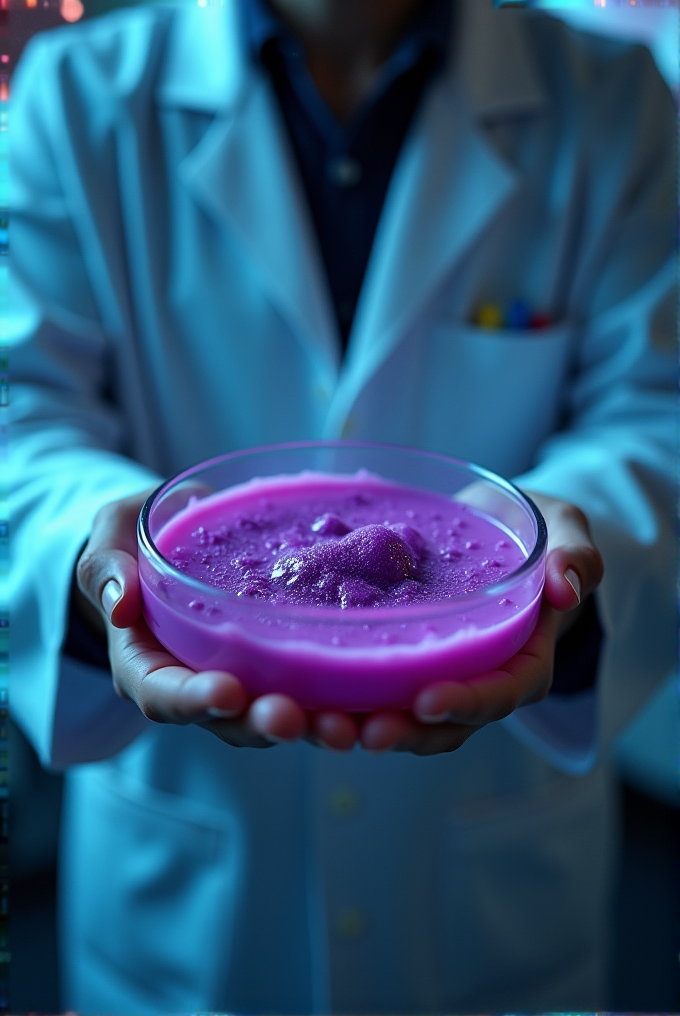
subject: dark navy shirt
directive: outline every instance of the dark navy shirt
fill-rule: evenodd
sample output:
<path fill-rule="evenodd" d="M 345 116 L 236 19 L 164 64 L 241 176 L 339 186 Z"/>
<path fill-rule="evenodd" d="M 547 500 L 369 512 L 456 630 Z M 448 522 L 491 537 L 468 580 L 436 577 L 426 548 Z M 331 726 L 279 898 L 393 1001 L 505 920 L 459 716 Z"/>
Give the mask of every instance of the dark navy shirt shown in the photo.
<path fill-rule="evenodd" d="M 343 344 L 346 345 L 382 207 L 401 146 L 427 85 L 446 61 L 452 16 L 452 0 L 429 0 L 379 73 L 370 95 L 345 124 L 338 121 L 320 94 L 308 72 L 302 45 L 263 0 L 241 0 L 241 20 L 251 57 L 265 68 L 273 85 L 304 184 Z"/>

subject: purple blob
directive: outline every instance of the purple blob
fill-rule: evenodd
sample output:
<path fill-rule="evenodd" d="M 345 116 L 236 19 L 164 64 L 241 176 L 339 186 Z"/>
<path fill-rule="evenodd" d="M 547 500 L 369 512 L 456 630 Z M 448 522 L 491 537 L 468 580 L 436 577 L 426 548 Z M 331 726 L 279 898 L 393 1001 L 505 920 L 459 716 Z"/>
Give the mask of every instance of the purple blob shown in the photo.
<path fill-rule="evenodd" d="M 327 513 L 317 518 L 311 526 L 312 531 L 322 536 L 336 536 L 341 537 L 349 533 L 351 530 L 339 517 L 330 513 Z"/>
<path fill-rule="evenodd" d="M 370 524 L 353 531 L 335 545 L 341 553 L 345 573 L 360 577 L 383 590 L 415 575 L 416 561 L 414 553 L 406 542 L 397 533 L 383 525 Z"/>
<path fill-rule="evenodd" d="M 204 504 L 193 507 L 181 526 L 170 528 L 163 552 L 177 569 L 208 584 L 245 598 L 262 599 L 272 603 L 340 607 L 401 606 L 460 595 L 493 583 L 513 570 L 524 559 L 519 548 L 494 525 L 453 502 L 438 508 L 441 499 L 426 492 L 390 486 L 358 491 L 353 481 L 346 490 L 335 482 L 327 488 L 309 493 L 305 485 L 283 487 L 281 498 L 240 500 L 230 509 L 230 492 L 208 513 Z"/>
<path fill-rule="evenodd" d="M 415 575 L 417 559 L 408 544 L 394 531 L 382 525 L 375 524 L 356 529 L 337 541 L 320 542 L 310 547 L 303 547 L 280 558 L 273 567 L 270 578 L 274 585 L 283 585 L 289 591 L 311 592 L 317 602 L 338 603 L 342 606 L 354 606 L 375 601 L 380 591 L 386 590 Z"/>
<path fill-rule="evenodd" d="M 419 532 L 409 524 L 403 523 L 396 523 L 389 526 L 390 530 L 397 534 L 406 544 L 417 561 L 423 558 L 427 549 L 425 540 Z"/>
<path fill-rule="evenodd" d="M 381 594 L 381 590 L 359 578 L 348 578 L 341 583 L 337 588 L 337 594 L 341 608 L 370 606 L 380 599 Z"/>
<path fill-rule="evenodd" d="M 272 569 L 270 578 L 274 583 L 291 587 L 297 584 L 309 586 L 318 582 L 324 572 L 328 574 L 335 570 L 335 561 L 332 555 L 332 544 L 320 543 L 310 547 L 304 547 L 293 550 L 279 558 Z"/>

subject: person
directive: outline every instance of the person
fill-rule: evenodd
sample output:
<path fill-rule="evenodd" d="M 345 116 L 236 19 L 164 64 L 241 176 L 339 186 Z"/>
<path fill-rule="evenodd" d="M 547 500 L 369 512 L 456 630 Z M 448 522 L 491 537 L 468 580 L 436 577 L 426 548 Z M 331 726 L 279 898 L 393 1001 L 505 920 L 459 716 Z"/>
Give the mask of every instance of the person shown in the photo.
<path fill-rule="evenodd" d="M 646 49 L 577 33 L 539 12 L 493 11 L 475 0 L 225 0 L 223 7 L 135 9 L 38 37 L 30 45 L 13 82 L 11 255 L 15 274 L 6 329 L 11 369 L 13 522 L 12 704 L 46 764 L 69 772 L 60 860 L 64 1005 L 83 1013 L 226 1009 L 243 1012 L 529 1011 L 603 1008 L 615 858 L 615 806 L 606 750 L 616 732 L 673 664 L 673 106 Z M 234 448 L 314 438 L 356 438 L 423 447 L 481 463 L 530 491 L 549 523 L 546 587 L 539 626 L 524 650 L 485 681 L 439 684 L 423 691 L 408 713 L 310 715 L 282 695 L 248 700 L 236 676 L 218 672 L 195 675 L 156 644 L 140 615 L 134 520 L 150 488 L 187 465 Z"/>

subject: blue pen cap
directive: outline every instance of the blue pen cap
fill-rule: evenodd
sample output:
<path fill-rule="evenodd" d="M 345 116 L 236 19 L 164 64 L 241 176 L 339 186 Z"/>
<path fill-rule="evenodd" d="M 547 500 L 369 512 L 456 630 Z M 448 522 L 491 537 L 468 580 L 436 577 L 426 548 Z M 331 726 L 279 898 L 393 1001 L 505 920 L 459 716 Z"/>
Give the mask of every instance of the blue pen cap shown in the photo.
<path fill-rule="evenodd" d="M 525 329 L 529 327 L 530 321 L 530 313 L 527 305 L 523 300 L 513 300 L 508 309 L 507 320 L 507 326 L 512 329 Z"/>

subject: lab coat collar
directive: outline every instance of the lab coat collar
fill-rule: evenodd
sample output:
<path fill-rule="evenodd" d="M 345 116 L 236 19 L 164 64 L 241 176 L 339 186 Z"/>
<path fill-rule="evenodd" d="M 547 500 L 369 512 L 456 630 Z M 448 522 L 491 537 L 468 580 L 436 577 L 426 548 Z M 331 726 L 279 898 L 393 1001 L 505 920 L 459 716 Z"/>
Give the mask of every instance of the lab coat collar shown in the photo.
<path fill-rule="evenodd" d="M 175 9 L 173 13 L 166 50 L 155 93 L 158 105 L 207 112 L 215 112 L 235 107 L 248 82 L 250 63 L 243 40 L 238 8 L 235 2 L 205 7 L 194 6 Z"/>
<path fill-rule="evenodd" d="M 453 40 L 454 54 L 453 71 L 459 78 L 471 112 L 476 119 L 485 121 L 538 112 L 547 104 L 547 96 L 530 54 L 527 39 L 527 19 L 536 16 L 524 10 L 494 9 L 482 0 L 460 0 L 460 13 Z"/>
<path fill-rule="evenodd" d="M 280 118 L 272 115 L 273 97 L 269 83 L 263 75 L 257 75 L 241 96 L 237 113 L 217 116 L 199 143 L 184 159 L 179 168 L 179 175 L 196 202 L 238 241 L 243 255 L 260 279 L 264 290 L 293 333 L 315 360 L 317 379 L 325 387 L 334 387 L 338 372 L 340 357 L 340 340 L 311 218 L 294 156 Z"/>

